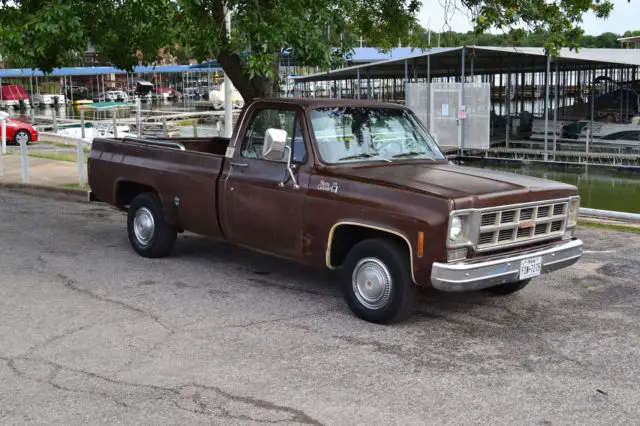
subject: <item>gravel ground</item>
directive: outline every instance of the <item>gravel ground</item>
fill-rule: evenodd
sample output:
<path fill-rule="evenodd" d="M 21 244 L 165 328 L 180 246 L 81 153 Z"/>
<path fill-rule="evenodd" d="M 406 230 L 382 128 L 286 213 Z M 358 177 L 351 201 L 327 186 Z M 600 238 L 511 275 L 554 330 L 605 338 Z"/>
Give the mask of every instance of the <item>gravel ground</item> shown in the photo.
<path fill-rule="evenodd" d="M 0 190 L 0 424 L 248 424 L 277 423 L 342 425 L 351 424 L 636 424 L 640 422 L 640 310 L 638 305 L 640 266 L 640 235 L 607 231 L 581 230 L 587 252 L 577 265 L 536 280 L 521 293 L 501 299 L 480 294 L 423 294 L 411 320 L 391 326 L 378 326 L 358 320 L 349 312 L 332 275 L 189 235 L 180 236 L 174 256 L 153 261 L 136 256 L 127 244 L 124 216 L 106 206 L 39 197 Z"/>

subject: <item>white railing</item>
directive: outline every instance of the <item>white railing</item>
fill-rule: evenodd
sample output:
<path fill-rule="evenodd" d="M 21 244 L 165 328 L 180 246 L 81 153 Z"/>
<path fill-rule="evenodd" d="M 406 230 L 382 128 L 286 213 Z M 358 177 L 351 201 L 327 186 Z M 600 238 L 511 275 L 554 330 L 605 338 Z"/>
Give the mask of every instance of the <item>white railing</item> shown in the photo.
<path fill-rule="evenodd" d="M 88 141 L 78 138 L 65 137 L 55 134 L 43 132 L 40 136 L 54 136 L 58 139 L 62 139 L 64 143 L 68 143 L 76 146 L 76 158 L 78 177 L 78 183 L 80 188 L 84 188 L 86 182 L 85 177 L 85 165 L 84 160 L 85 156 L 84 147 L 92 145 Z M 30 184 L 28 160 L 28 149 L 26 141 L 20 144 L 20 149 L 19 153 L 21 162 L 22 184 Z M 0 115 L 1 138 L 0 163 L 0 178 L 4 176 L 4 157 L 7 153 L 6 144 L 6 120 Z"/>

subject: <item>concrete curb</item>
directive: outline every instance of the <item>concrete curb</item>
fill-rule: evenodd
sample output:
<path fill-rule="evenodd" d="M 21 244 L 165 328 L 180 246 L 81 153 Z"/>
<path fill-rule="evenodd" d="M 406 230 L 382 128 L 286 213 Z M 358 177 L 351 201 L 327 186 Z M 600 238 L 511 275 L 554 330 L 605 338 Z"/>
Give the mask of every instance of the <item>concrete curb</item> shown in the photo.
<path fill-rule="evenodd" d="M 10 191 L 24 193 L 30 195 L 42 196 L 56 198 L 63 198 L 74 201 L 88 202 L 88 190 L 40 185 L 26 184 L 18 183 L 0 182 L 0 189 L 6 189 Z"/>

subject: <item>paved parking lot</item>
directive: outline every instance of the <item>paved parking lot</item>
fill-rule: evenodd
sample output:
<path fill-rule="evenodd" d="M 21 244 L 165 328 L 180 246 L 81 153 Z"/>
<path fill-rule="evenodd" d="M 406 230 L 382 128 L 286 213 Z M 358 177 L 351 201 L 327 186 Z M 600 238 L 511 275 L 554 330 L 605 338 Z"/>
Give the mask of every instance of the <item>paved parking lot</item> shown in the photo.
<path fill-rule="evenodd" d="M 174 256 L 153 261 L 136 256 L 127 244 L 124 215 L 104 206 L 37 197 L 0 190 L 0 424 L 46 423 L 53 424 L 250 424 L 273 423 L 345 425 L 352 424 L 638 424 L 640 420 L 640 310 L 638 306 L 640 267 L 640 236 L 636 234 L 583 230 L 587 253 L 576 266 L 539 279 L 522 293 L 501 299 L 484 295 L 424 295 L 410 321 L 391 326 L 379 326 L 360 321 L 350 314 L 331 275 L 189 235 L 181 236 Z"/>

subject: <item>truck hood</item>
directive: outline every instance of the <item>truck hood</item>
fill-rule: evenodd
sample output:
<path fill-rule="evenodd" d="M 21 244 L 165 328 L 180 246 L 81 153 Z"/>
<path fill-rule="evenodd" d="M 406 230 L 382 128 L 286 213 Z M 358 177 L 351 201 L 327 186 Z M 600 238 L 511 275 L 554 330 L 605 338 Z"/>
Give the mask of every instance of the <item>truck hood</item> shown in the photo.
<path fill-rule="evenodd" d="M 479 208 L 570 197 L 578 193 L 576 186 L 553 181 L 511 173 L 480 169 L 447 164 L 417 164 L 402 164 L 344 168 L 333 170 L 336 175 L 352 180 L 360 180 L 419 192 L 441 198 L 452 200 L 455 204 L 454 209 Z"/>

